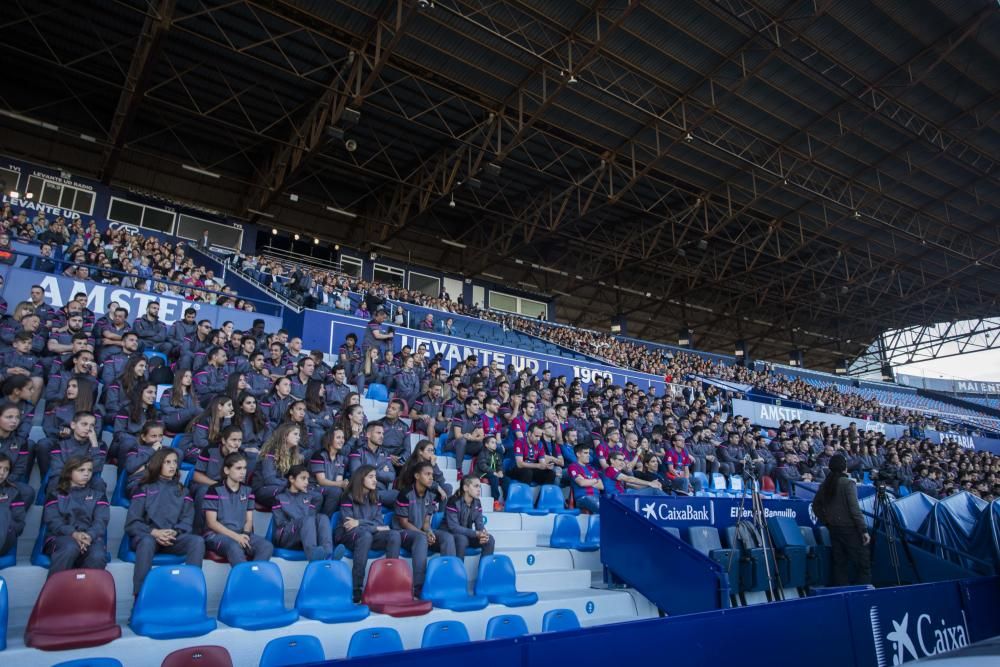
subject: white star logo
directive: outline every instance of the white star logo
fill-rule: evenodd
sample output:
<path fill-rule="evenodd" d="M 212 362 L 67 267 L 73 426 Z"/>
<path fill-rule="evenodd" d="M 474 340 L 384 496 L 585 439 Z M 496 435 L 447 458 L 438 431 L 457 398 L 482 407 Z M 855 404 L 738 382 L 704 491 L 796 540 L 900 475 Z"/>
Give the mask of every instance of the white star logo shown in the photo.
<path fill-rule="evenodd" d="M 655 509 L 655 503 L 651 502 L 643 507 L 643 511 L 645 518 L 650 519 L 656 519 L 657 515 Z"/>
<path fill-rule="evenodd" d="M 908 633 L 908 613 L 904 615 L 901 622 L 892 621 L 893 631 L 887 634 L 887 639 L 892 642 L 896 653 L 893 659 L 893 664 L 898 665 L 902 664 L 904 660 L 904 648 L 914 660 L 918 657 L 914 644 Z"/>

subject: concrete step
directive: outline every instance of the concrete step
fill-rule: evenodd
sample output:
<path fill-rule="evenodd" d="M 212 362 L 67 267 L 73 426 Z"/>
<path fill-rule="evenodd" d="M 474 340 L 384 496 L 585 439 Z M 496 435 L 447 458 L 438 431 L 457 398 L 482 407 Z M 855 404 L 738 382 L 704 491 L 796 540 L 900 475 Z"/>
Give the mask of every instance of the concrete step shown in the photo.
<path fill-rule="evenodd" d="M 501 551 L 513 548 L 530 548 L 536 546 L 537 538 L 533 531 L 515 530 L 508 531 L 496 530 L 490 532 L 495 540 L 496 550 Z"/>
<path fill-rule="evenodd" d="M 541 570 L 573 570 L 573 562 L 572 555 L 566 550 L 541 547 L 524 548 L 497 549 L 495 553 L 502 553 L 510 557 L 517 573 Z"/>

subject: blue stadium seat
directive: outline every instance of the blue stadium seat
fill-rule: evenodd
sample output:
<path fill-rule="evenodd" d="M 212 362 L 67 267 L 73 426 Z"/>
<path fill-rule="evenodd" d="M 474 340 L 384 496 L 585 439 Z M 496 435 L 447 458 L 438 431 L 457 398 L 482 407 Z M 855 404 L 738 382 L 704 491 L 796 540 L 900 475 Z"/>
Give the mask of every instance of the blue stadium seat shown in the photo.
<path fill-rule="evenodd" d="M 542 632 L 556 632 L 579 629 L 581 627 L 575 612 L 569 609 L 554 609 L 544 613 L 542 624 Z"/>
<path fill-rule="evenodd" d="M 290 667 L 294 665 L 300 665 L 323 662 L 326 658 L 321 642 L 317 637 L 310 635 L 292 635 L 276 638 L 268 642 L 261 656 L 259 667 Z"/>
<path fill-rule="evenodd" d="M 377 383 L 367 384 L 366 394 L 366 398 L 370 400 L 388 402 L 389 398 L 388 388 L 383 384 Z"/>
<path fill-rule="evenodd" d="M 727 541 L 730 547 L 737 550 L 740 560 L 740 592 L 753 592 L 764 591 L 768 589 L 768 577 L 767 566 L 764 554 L 764 548 L 760 545 L 754 530 L 746 524 L 740 524 L 736 526 L 730 526 L 726 528 Z"/>
<path fill-rule="evenodd" d="M 744 489 L 743 478 L 737 475 L 732 475 L 729 480 L 728 494 L 732 496 L 739 496 L 743 494 Z"/>
<path fill-rule="evenodd" d="M 734 595 L 741 591 L 740 573 L 740 560 L 734 549 L 726 549 L 722 548 L 718 530 L 713 526 L 693 526 L 688 529 L 688 540 L 691 546 L 721 566 L 727 574 L 730 590 Z"/>
<path fill-rule="evenodd" d="M 538 510 L 534 508 L 534 501 L 532 487 L 526 484 L 512 481 L 508 488 L 508 493 L 504 508 L 505 512 L 514 513 L 525 513 L 534 516 L 544 516 L 548 514 L 548 510 Z"/>
<path fill-rule="evenodd" d="M 788 517 L 771 517 L 767 519 L 768 526 L 776 553 L 776 560 L 782 587 L 800 588 L 806 586 L 807 570 L 806 564 L 808 548 L 795 520 Z"/>
<path fill-rule="evenodd" d="M 808 549 L 807 556 L 807 585 L 811 587 L 820 586 L 825 586 L 830 582 L 831 568 L 831 550 L 828 546 L 817 543 L 814 529 L 808 526 L 800 526 L 800 531 Z"/>
<path fill-rule="evenodd" d="M 370 612 L 367 606 L 354 604 L 352 598 L 351 569 L 347 562 L 340 560 L 336 561 L 324 560 L 311 562 L 306 568 L 296 597 L 295 606 L 301 616 L 326 623 L 339 623 L 360 621 L 369 616 Z"/>
<path fill-rule="evenodd" d="M 156 568 L 150 571 L 144 582 L 133 607 L 130 627 L 138 635 L 159 639 L 171 639 L 204 635 L 215 629 L 217 625 L 216 620 L 207 615 L 207 591 L 204 573 L 200 567 L 188 565 Z"/>
<path fill-rule="evenodd" d="M 123 667 L 122 663 L 116 659 L 107 657 L 93 657 L 89 658 L 84 658 L 57 663 L 51 667 Z"/>
<path fill-rule="evenodd" d="M 711 491 L 718 494 L 725 494 L 727 491 L 727 484 L 725 476 L 720 473 L 713 473 L 711 479 Z"/>
<path fill-rule="evenodd" d="M 158 358 L 162 359 L 165 364 L 170 364 L 166 354 L 162 352 L 154 350 L 147 349 L 143 351 L 144 356 L 148 359 Z"/>
<path fill-rule="evenodd" d="M 128 478 L 128 472 L 124 465 L 123 465 L 118 477 L 115 487 L 111 497 L 111 505 L 126 508 L 130 507 L 130 499 L 125 496 L 125 490 Z"/>
<path fill-rule="evenodd" d="M 692 476 L 694 480 L 698 481 L 700 483 L 699 485 L 702 490 L 697 495 L 706 495 L 710 489 L 710 485 L 708 477 L 704 472 L 694 472 Z"/>
<path fill-rule="evenodd" d="M 900 484 L 898 488 L 899 488 L 898 496 L 902 498 L 907 496 L 910 494 L 910 490 L 906 485 Z"/>
<path fill-rule="evenodd" d="M 248 630 L 256 630 L 282 627 L 295 622 L 299 617 L 296 609 L 286 609 L 284 605 L 284 586 L 281 572 L 276 563 L 255 561 L 238 564 L 231 569 L 223 593 L 218 615 L 219 619 L 227 625 Z"/>
<path fill-rule="evenodd" d="M 421 594 L 421 598 L 432 602 L 434 606 L 455 611 L 471 611 L 485 608 L 489 603 L 488 597 L 481 595 L 469 596 L 468 591 L 468 578 L 463 559 L 453 556 L 443 556 L 436 558 L 430 559 L 427 564 L 425 580 Z"/>
<path fill-rule="evenodd" d="M 157 553 L 153 559 L 153 566 L 170 565 L 177 565 L 184 564 L 186 557 L 183 555 L 178 555 L 163 553 Z M 135 564 L 135 553 L 131 546 L 129 537 L 127 534 L 122 537 L 118 552 L 118 559 L 125 562 L 131 563 Z"/>
<path fill-rule="evenodd" d="M 351 658 L 395 652 L 403 650 L 402 640 L 395 629 L 388 627 L 376 627 L 359 630 L 352 635 L 346 657 Z"/>
<path fill-rule="evenodd" d="M 562 490 L 559 486 L 546 484 L 541 486 L 539 496 L 537 503 L 537 509 L 552 513 L 572 515 L 580 515 L 580 509 L 566 509 Z"/>
<path fill-rule="evenodd" d="M 600 514 L 593 514 L 588 517 L 588 526 L 585 538 L 583 544 L 588 548 L 580 550 L 587 551 L 593 551 L 600 548 Z"/>
<path fill-rule="evenodd" d="M 283 548 L 273 545 L 273 557 L 291 561 L 306 561 L 307 557 L 304 551 Z M 273 543 L 274 518 L 272 517 L 268 524 L 264 538 Z"/>
<path fill-rule="evenodd" d="M 439 621 L 428 625 L 424 628 L 421 644 L 421 648 L 427 648 L 452 645 L 470 642 L 470 638 L 466 627 L 462 622 L 456 621 Z"/>
<path fill-rule="evenodd" d="M 0 576 L 0 651 L 5 650 L 6 648 L 9 610 L 9 605 L 8 588 L 4 578 Z"/>
<path fill-rule="evenodd" d="M 586 546 L 581 541 L 581 535 L 579 523 L 574 516 L 560 514 L 554 517 L 552 532 L 550 538 L 550 545 L 553 548 L 572 549 L 580 549 Z"/>
<path fill-rule="evenodd" d="M 529 633 L 523 617 L 516 615 L 500 615 L 492 618 L 488 621 L 485 633 L 485 640 L 514 638 L 526 635 Z"/>
<path fill-rule="evenodd" d="M 14 566 L 16 563 L 17 542 L 15 541 L 14 543 L 6 553 L 0 555 L 0 569 Z"/>
<path fill-rule="evenodd" d="M 518 592 L 516 588 L 516 573 L 512 562 L 507 555 L 495 555 L 481 557 L 479 565 L 475 591 L 477 595 L 485 595 L 491 603 L 502 604 L 509 607 L 527 606 L 535 604 L 538 600 L 537 592 Z"/>

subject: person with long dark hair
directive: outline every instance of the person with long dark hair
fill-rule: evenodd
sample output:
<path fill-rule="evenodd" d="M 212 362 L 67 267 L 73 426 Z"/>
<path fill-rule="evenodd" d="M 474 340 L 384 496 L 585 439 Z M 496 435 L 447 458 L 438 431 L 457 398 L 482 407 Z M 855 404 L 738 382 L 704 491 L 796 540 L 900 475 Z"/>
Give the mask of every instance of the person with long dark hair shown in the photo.
<path fill-rule="evenodd" d="M 356 603 L 361 601 L 363 582 L 370 549 L 384 549 L 388 558 L 398 558 L 401 546 L 401 533 L 384 524 L 378 492 L 378 481 L 376 475 L 376 470 L 373 466 L 363 465 L 353 471 L 347 491 L 341 502 L 339 524 L 336 529 L 335 542 L 351 549 L 353 554 L 352 582 L 353 588 L 353 598 Z"/>
<path fill-rule="evenodd" d="M 189 370 L 180 370 L 175 374 L 172 386 L 165 391 L 161 397 L 160 403 L 165 429 L 172 433 L 179 433 L 184 431 L 192 419 L 201 414 L 202 410 L 192 391 L 193 373 Z"/>
<path fill-rule="evenodd" d="M 253 471 L 260 451 L 267 439 L 270 431 L 265 418 L 259 407 L 259 403 L 256 397 L 248 391 L 244 391 L 239 396 L 235 404 L 236 412 L 233 423 L 241 428 L 243 435 L 241 450 L 247 457 L 248 470 Z"/>
<path fill-rule="evenodd" d="M 165 447 L 156 451 L 147 463 L 145 476 L 139 490 L 134 494 L 126 517 L 125 532 L 135 553 L 135 564 L 133 572 L 133 594 L 138 595 L 156 553 L 167 553 L 185 556 L 186 564 L 201 567 L 205 549 L 205 542 L 201 536 L 192 533 L 194 514 L 193 500 L 180 482 L 180 463 L 178 452 L 172 448 Z"/>
<path fill-rule="evenodd" d="M 155 406 L 157 388 L 154 384 L 147 382 L 141 382 L 134 388 L 135 394 L 128 403 L 124 405 L 114 419 L 112 444 L 109 448 L 108 455 L 115 460 L 124 459 L 127 453 L 137 446 L 140 433 L 147 422 L 160 422 L 160 415 Z"/>
<path fill-rule="evenodd" d="M 816 515 L 829 530 L 831 539 L 832 586 L 871 583 L 871 567 L 868 546 L 870 538 L 865 521 L 859 506 L 855 481 L 846 474 L 847 466 L 846 457 L 838 453 L 831 457 L 828 464 L 829 472 L 818 490 L 813 502 L 813 508 Z M 854 576 L 849 576 L 853 565 Z"/>
<path fill-rule="evenodd" d="M 91 484 L 94 472 L 93 462 L 87 457 L 73 457 L 62 467 L 55 489 L 47 495 L 42 520 L 48 531 L 43 551 L 50 556 L 49 576 L 61 571 L 77 567 L 89 569 L 106 569 L 108 555 L 105 543 L 107 528 L 110 517 L 110 507 L 103 491 L 94 488 Z"/>

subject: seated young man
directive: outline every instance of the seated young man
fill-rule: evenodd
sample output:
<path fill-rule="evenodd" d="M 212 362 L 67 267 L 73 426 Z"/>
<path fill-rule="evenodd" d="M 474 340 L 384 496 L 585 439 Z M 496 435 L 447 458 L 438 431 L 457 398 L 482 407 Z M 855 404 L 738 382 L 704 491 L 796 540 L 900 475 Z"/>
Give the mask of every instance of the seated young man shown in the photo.
<path fill-rule="evenodd" d="M 601 473 L 590 465 L 591 449 L 588 444 L 576 444 L 574 451 L 577 461 L 569 465 L 568 472 L 572 485 L 576 507 L 595 513 L 599 512 L 599 497 L 604 488 L 604 484 L 601 478 Z"/>
<path fill-rule="evenodd" d="M 645 481 L 625 473 L 625 457 L 620 451 L 616 451 L 611 454 L 610 465 L 603 473 L 606 478 L 604 489 L 607 495 L 629 494 L 636 495 L 658 495 L 663 493 L 662 484 L 657 480 Z"/>

